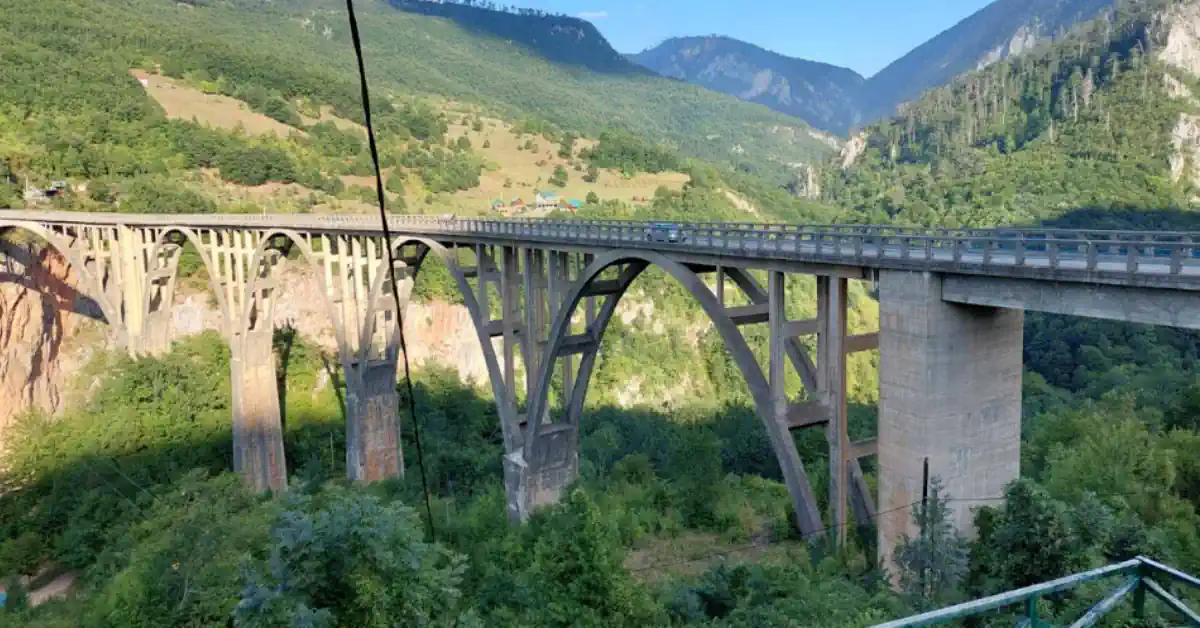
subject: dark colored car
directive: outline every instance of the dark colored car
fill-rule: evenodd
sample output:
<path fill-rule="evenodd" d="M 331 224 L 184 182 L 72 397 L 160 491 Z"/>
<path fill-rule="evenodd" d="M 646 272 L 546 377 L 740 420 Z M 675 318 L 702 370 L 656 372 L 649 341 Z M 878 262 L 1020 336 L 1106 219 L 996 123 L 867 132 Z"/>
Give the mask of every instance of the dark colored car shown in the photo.
<path fill-rule="evenodd" d="M 647 241 L 677 243 L 685 242 L 686 238 L 679 226 L 673 223 L 651 223 L 646 230 L 646 237 Z"/>

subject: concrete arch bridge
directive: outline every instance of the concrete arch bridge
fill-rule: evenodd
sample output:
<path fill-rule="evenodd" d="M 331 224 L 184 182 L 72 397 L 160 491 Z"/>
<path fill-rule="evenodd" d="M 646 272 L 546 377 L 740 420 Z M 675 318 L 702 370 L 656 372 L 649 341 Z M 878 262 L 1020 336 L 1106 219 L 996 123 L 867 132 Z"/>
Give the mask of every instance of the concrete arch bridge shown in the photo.
<path fill-rule="evenodd" d="M 370 216 L 118 214 L 0 210 L 0 233 L 27 233 L 59 251 L 80 276 L 80 289 L 102 313 L 115 342 L 140 355 L 167 349 L 180 256 L 188 243 L 198 252 L 221 316 L 221 330 L 232 349 L 234 465 L 252 489 L 282 490 L 287 482 L 272 343 L 272 311 L 282 285 L 278 270 L 288 256 L 311 268 L 319 282 L 346 381 L 348 475 L 365 483 L 403 474 L 395 385 L 400 351 L 393 288 L 406 307 L 417 275 L 431 256 L 446 265 L 470 313 L 497 403 L 505 448 L 504 468 L 510 518 L 521 522 L 538 506 L 556 501 L 578 472 L 579 422 L 602 340 L 621 297 L 644 270 L 656 266 L 684 286 L 711 320 L 743 378 L 784 475 L 801 533 L 845 539 L 851 517 L 870 523 L 878 510 L 879 551 L 887 557 L 902 534 L 914 535 L 906 506 L 920 498 L 924 458 L 961 503 L 998 494 L 1019 473 L 1023 311 L 1034 310 L 1200 329 L 1198 234 L 1064 230 L 931 230 L 851 225 L 813 226 L 740 223 L 682 223 L 667 242 L 641 222 L 461 219 L 392 215 L 389 220 L 392 241 L 385 241 L 378 219 Z M 852 443 L 847 436 L 846 355 L 876 348 L 880 351 L 880 418 L 877 440 Z M 823 428 L 829 445 L 830 511 L 822 516 L 791 431 Z M 878 287 L 881 321 L 878 333 L 847 335 L 847 281 L 871 281 Z M 814 275 L 817 283 L 817 317 L 791 321 L 784 312 L 787 274 Z M 749 348 L 743 329 L 758 324 L 770 330 L 769 359 L 761 365 Z M 879 493 L 870 495 L 858 461 L 878 456 Z M 783 386 L 789 369 L 797 371 L 805 391 L 790 399 Z M 970 514 L 964 505 L 954 512 L 956 525 L 970 533 Z M 815 335 L 815 358 L 800 342 Z"/>

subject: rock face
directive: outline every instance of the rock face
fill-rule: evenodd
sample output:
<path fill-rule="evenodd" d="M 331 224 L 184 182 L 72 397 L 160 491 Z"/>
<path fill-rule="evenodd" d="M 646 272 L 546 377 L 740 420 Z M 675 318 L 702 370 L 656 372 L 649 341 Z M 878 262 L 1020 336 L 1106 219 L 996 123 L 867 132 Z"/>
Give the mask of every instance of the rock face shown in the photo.
<path fill-rule="evenodd" d="M 1157 53 L 1158 59 L 1166 64 L 1194 75 L 1200 76 L 1200 3 L 1190 2 L 1173 6 L 1161 16 L 1161 27 L 1165 32 L 1165 43 Z"/>
<path fill-rule="evenodd" d="M 0 242 L 0 430 L 6 428 L 14 417 L 31 409 L 53 413 L 62 408 L 69 377 L 89 358 L 92 347 L 71 342 L 81 331 L 93 326 L 89 318 L 100 319 L 99 310 L 76 290 L 77 278 L 63 258 L 51 249 L 36 250 L 6 242 Z"/>
<path fill-rule="evenodd" d="M 425 303 L 411 302 L 404 315 L 406 338 L 409 348 L 411 366 L 415 367 L 434 363 L 456 369 L 465 381 L 483 384 L 487 382 L 486 366 L 471 319 L 465 307 L 440 301 Z M 336 337 L 319 286 L 308 270 L 302 266 L 292 265 L 282 270 L 281 284 L 288 288 L 280 294 L 274 309 L 274 323 L 276 327 L 291 326 L 307 341 L 333 354 L 337 351 Z M 173 316 L 173 338 L 220 328 L 220 314 L 211 303 L 207 291 L 188 293 L 177 297 Z"/>

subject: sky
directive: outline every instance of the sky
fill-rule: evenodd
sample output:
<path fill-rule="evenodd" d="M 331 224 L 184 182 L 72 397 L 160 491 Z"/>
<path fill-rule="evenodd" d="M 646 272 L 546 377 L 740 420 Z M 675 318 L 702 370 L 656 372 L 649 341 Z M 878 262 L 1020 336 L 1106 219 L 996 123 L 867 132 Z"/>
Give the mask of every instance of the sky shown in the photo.
<path fill-rule="evenodd" d="M 868 77 L 914 48 L 988 4 L 991 0 L 496 0 L 501 3 L 578 16 L 593 22 L 619 52 L 639 52 L 673 36 L 718 34 L 737 38 L 785 55 L 846 66 Z"/>

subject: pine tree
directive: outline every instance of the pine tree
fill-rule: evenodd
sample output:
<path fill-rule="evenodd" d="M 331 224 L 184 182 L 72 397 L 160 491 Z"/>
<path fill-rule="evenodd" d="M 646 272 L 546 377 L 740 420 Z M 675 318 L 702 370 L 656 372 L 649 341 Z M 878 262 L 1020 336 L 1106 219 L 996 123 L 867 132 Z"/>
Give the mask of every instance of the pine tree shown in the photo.
<path fill-rule="evenodd" d="M 939 476 L 930 478 L 929 498 L 926 503 L 916 505 L 913 510 L 913 521 L 922 532 L 916 539 L 902 538 L 893 555 L 895 564 L 900 570 L 900 584 L 905 593 L 922 603 L 943 604 L 953 597 L 968 573 L 968 548 L 965 539 L 955 530 L 950 518 L 949 496 L 944 494 L 944 485 Z"/>

